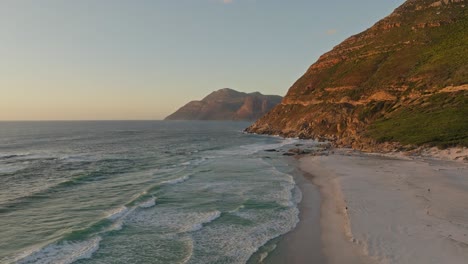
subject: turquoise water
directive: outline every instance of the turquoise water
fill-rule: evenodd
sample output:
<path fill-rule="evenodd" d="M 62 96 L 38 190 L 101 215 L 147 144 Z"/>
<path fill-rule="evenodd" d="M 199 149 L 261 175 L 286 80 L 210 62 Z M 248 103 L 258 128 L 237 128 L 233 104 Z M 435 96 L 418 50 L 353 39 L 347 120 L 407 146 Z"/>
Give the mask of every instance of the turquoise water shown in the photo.
<path fill-rule="evenodd" d="M 298 204 L 301 195 L 290 173 L 292 170 L 279 154 L 266 152 L 262 150 L 293 144 L 294 140 L 243 134 L 241 130 L 249 124 L 240 122 L 108 122 L 0 122 L 0 263 L 246 263 L 252 255 L 260 249 L 268 251 L 269 241 L 293 229 L 298 221 Z"/>

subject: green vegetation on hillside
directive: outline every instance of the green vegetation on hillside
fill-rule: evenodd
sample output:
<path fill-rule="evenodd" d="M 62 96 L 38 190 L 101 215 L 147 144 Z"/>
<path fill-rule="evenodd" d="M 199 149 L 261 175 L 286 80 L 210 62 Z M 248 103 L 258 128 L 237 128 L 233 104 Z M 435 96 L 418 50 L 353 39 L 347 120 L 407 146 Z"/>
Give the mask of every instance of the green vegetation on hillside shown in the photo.
<path fill-rule="evenodd" d="M 389 115 L 374 122 L 369 128 L 368 135 L 379 142 L 392 141 L 397 141 L 403 144 L 425 145 L 436 146 L 443 148 L 454 146 L 468 146 L 468 92 L 459 92 L 455 94 L 443 93 L 438 94 L 419 100 L 411 106 L 397 110 Z"/>
<path fill-rule="evenodd" d="M 436 146 L 443 148 L 451 146 L 468 146 L 468 91 L 462 89 L 468 84 L 468 13 L 464 3 L 460 1 L 442 1 L 434 5 L 434 1 L 424 0 L 407 1 L 389 16 L 383 19 L 367 30 L 349 38 L 324 55 L 299 78 L 289 90 L 284 102 L 250 128 L 251 132 L 278 134 L 308 138 L 329 138 L 336 141 L 339 146 L 349 146 L 369 150 L 382 148 L 389 149 L 399 144 L 380 145 L 373 143 L 398 142 L 403 145 Z"/>
<path fill-rule="evenodd" d="M 406 86 L 410 87 L 409 92 L 414 89 L 423 90 L 434 88 L 441 88 L 451 85 L 459 85 L 467 83 L 468 69 L 468 35 L 466 31 L 468 27 L 468 18 L 466 8 L 462 8 L 458 5 L 452 5 L 439 8 L 431 8 L 415 12 L 409 11 L 404 13 L 404 16 L 396 16 L 386 19 L 385 24 L 399 24 L 400 26 L 387 30 L 375 29 L 356 35 L 355 40 L 341 44 L 331 52 L 330 58 L 339 60 L 338 64 L 318 70 L 311 69 L 298 80 L 293 86 L 293 90 L 299 91 L 302 100 L 317 98 L 316 91 L 330 87 L 353 86 L 357 88 L 343 92 L 343 96 L 349 96 L 354 100 L 358 100 L 361 96 L 371 94 L 375 91 L 390 87 L 399 87 Z M 432 23 L 440 23 L 440 26 L 418 26 L 419 23 L 423 24 Z M 328 98 L 328 93 L 323 93 L 318 98 Z"/>

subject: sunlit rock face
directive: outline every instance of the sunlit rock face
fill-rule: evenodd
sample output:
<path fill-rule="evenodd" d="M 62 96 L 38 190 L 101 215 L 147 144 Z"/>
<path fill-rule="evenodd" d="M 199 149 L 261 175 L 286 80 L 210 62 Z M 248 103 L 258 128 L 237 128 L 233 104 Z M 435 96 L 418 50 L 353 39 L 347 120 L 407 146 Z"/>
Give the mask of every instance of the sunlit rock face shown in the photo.
<path fill-rule="evenodd" d="M 251 126 L 245 130 L 253 133 L 275 134 L 293 137 L 329 139 L 339 146 L 347 146 L 365 150 L 372 150 L 385 148 L 390 149 L 404 145 L 430 143 L 438 139 L 432 135 L 427 135 L 427 139 L 418 138 L 407 140 L 399 135 L 388 134 L 385 130 L 396 127 L 401 135 L 419 133 L 419 129 L 413 129 L 406 116 L 421 116 L 413 125 L 425 125 L 427 129 L 444 130 L 465 130 L 465 135 L 454 135 L 450 144 L 465 141 L 468 128 L 466 118 L 461 127 L 448 127 L 459 122 L 460 116 L 453 111 L 467 112 L 468 56 L 466 27 L 468 29 L 468 17 L 464 0 L 409 0 L 399 7 L 394 12 L 365 31 L 349 38 L 322 56 L 294 83 L 281 103 Z M 422 119 L 431 117 L 430 113 L 440 113 L 448 126 L 435 128 L 433 124 L 425 124 Z M 407 111 L 413 111 L 415 115 L 409 115 Z M 393 127 L 388 122 L 394 122 Z"/>

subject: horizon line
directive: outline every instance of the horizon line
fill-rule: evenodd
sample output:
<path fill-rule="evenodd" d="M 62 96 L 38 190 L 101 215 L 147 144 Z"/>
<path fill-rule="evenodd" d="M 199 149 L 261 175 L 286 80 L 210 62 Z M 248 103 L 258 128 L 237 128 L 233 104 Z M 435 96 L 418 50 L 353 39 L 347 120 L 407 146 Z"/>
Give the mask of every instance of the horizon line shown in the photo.
<path fill-rule="evenodd" d="M 164 121 L 164 119 L 46 119 L 40 120 L 20 119 L 18 120 L 0 120 L 0 122 L 81 122 L 100 121 Z"/>
<path fill-rule="evenodd" d="M 154 119 L 87 119 L 79 120 L 77 119 L 67 120 L 63 119 L 65 120 L 0 120 L 0 123 L 13 122 L 106 122 L 127 121 L 132 121 L 136 122 L 141 121 L 166 121 L 171 122 L 190 121 L 206 121 L 227 122 L 249 122 L 251 121 L 243 120 L 176 120 Z"/>

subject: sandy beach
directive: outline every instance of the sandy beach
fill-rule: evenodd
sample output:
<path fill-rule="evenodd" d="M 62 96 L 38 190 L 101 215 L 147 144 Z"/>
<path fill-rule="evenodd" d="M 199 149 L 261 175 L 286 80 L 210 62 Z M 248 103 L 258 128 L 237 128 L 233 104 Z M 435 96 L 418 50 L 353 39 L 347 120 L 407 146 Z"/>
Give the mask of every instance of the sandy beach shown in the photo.
<path fill-rule="evenodd" d="M 321 202 L 320 195 L 318 188 L 311 180 L 311 175 L 298 171 L 293 174 L 296 182 L 302 194 L 302 199 L 298 206 L 300 211 L 300 221 L 294 229 L 290 232 L 281 237 L 274 251 L 270 253 L 263 263 L 270 264 L 280 264 L 284 263 L 293 264 L 314 263 L 319 264 L 326 263 L 325 257 L 322 251 L 320 216 L 320 206 Z M 291 166 L 298 166 L 298 160 L 291 158 Z"/>
<path fill-rule="evenodd" d="M 461 263 L 468 263 L 468 163 L 426 158 L 384 157 L 377 155 L 367 155 L 347 150 L 336 150 L 333 154 L 326 156 L 306 156 L 299 160 L 300 169 L 310 175 L 310 180 L 319 187 L 321 195 L 321 237 L 324 253 L 329 263 Z"/>

